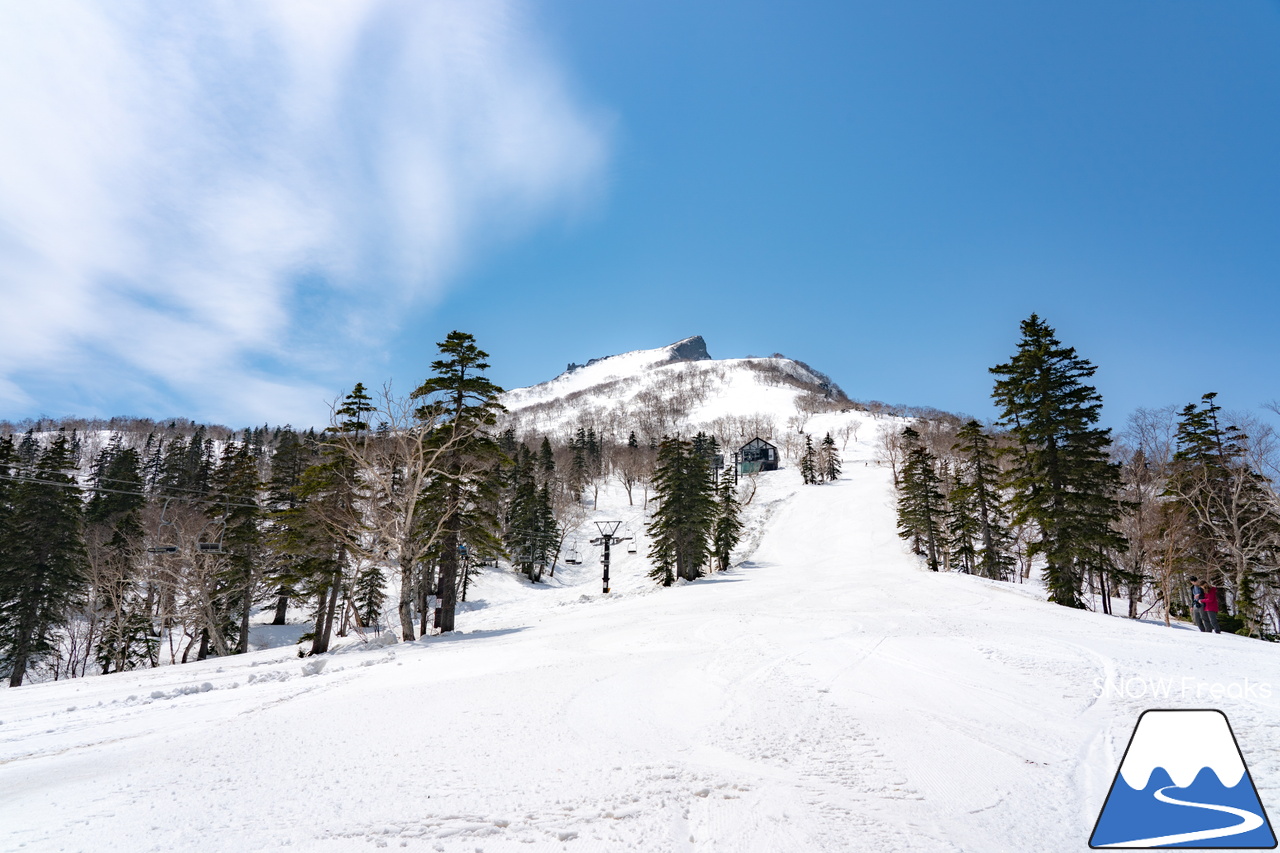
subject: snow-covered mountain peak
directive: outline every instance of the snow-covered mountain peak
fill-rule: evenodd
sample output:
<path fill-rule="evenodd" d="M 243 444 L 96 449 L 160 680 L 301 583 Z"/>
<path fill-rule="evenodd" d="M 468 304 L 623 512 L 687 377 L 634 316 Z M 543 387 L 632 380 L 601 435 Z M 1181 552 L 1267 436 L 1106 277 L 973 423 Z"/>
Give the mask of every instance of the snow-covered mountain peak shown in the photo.
<path fill-rule="evenodd" d="M 711 360 L 705 341 L 699 334 L 662 347 L 594 358 L 583 364 L 570 363 L 564 372 L 554 379 L 527 389 L 518 389 L 511 394 L 526 390 L 551 389 L 561 393 L 587 387 L 616 379 L 635 375 L 648 369 L 678 362 Z"/>
<path fill-rule="evenodd" d="M 566 433 L 587 424 L 603 434 L 626 436 L 630 430 L 653 439 L 669 432 L 694 431 L 703 427 L 714 433 L 725 428 L 725 419 L 752 419 L 754 429 L 770 436 L 801 411 L 810 414 L 850 405 L 840 390 L 828 377 L 800 362 L 777 355 L 766 358 L 712 359 L 702 336 L 692 336 L 666 346 L 593 359 L 582 365 L 570 364 L 564 373 L 547 382 L 506 392 L 500 400 L 508 411 L 508 424 L 519 432 Z M 749 428 L 738 423 L 734 434 Z"/>

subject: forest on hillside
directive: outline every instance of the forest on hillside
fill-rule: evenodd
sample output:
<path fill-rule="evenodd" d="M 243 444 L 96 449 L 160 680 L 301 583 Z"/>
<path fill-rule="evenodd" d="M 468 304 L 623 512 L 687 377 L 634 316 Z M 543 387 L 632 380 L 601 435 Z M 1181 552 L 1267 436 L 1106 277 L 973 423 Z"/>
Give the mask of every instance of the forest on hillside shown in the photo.
<path fill-rule="evenodd" d="M 1222 629 L 1267 639 L 1280 637 L 1280 503 L 1273 484 L 1280 471 L 1280 440 L 1264 420 L 1224 412 L 1211 392 L 1196 403 L 1134 412 L 1117 435 L 1098 427 L 1102 398 L 1087 381 L 1095 369 L 1034 316 L 1013 359 L 992 369 L 1001 418 L 991 424 L 933 409 L 853 401 L 817 371 L 777 359 L 743 360 L 760 382 L 795 390 L 794 412 L 722 414 L 700 423 L 691 416 L 724 378 L 722 364 L 691 361 L 639 389 L 631 409 L 607 404 L 619 386 L 505 412 L 474 339 L 457 331 L 442 343 L 431 375 L 409 394 L 358 385 L 336 401 L 327 428 L 259 425 L 241 430 L 178 419 L 50 419 L 0 426 L 0 670 L 13 684 L 183 663 L 250 650 L 250 618 L 309 622 L 300 653 L 325 653 L 335 637 L 391 631 L 402 640 L 453 629 L 455 611 L 481 567 L 501 565 L 537 584 L 561 562 L 567 537 L 585 525 L 606 483 L 613 482 L 631 504 L 646 507 L 654 581 L 665 584 L 727 567 L 737 534 L 736 507 L 751 501 L 758 472 L 727 489 L 735 448 L 755 436 L 776 444 L 783 464 L 799 469 L 806 485 L 839 480 L 841 452 L 866 428 L 898 490 L 899 532 L 928 568 L 1014 582 L 1043 578 L 1050 601 L 1135 618 L 1191 617 L 1190 578 L 1196 575 L 1222 591 Z M 853 412 L 824 436 L 809 428 L 816 415 Z"/>
<path fill-rule="evenodd" d="M 183 420 L 160 422 L 139 418 L 39 420 L 0 431 L 0 670 L 13 684 L 183 663 L 250 650 L 250 618 L 267 608 L 278 626 L 301 609 L 314 627 L 302 640 L 309 654 L 325 653 L 334 637 L 393 630 L 402 640 L 453 629 L 456 607 L 481 567 L 501 563 L 536 583 L 555 570 L 568 535 L 584 525 L 606 481 L 616 481 L 630 503 L 649 506 L 656 582 L 668 584 L 726 566 L 736 538 L 735 496 L 724 493 L 719 474 L 726 455 L 715 435 L 702 430 L 684 438 L 614 423 L 609 431 L 587 410 L 571 426 L 543 434 L 526 430 L 497 403 L 500 390 L 485 377 L 487 355 L 463 332 L 444 340 L 433 374 L 408 395 L 358 384 L 334 405 L 330 426 L 320 430 L 266 425 L 237 430 Z M 718 421 L 727 434 L 753 430 L 771 437 L 783 429 L 763 415 Z"/>
<path fill-rule="evenodd" d="M 880 434 L 882 460 L 891 467 L 898 496 L 899 533 L 932 570 L 958 570 L 1001 581 L 1029 579 L 1034 568 L 1041 571 L 1050 600 L 1069 607 L 1089 607 L 1130 618 L 1193 618 L 1192 577 L 1219 590 L 1221 630 L 1272 640 L 1280 640 L 1280 501 L 1274 485 L 1280 474 L 1280 437 L 1262 418 L 1225 412 L 1211 391 L 1195 402 L 1133 412 L 1117 435 L 1098 426 L 1103 398 L 1088 381 L 1096 367 L 1057 340 L 1054 330 L 1034 315 L 1022 324 L 1022 338 L 1011 361 L 991 368 L 1000 418 L 989 426 L 953 415 L 935 415 Z"/>

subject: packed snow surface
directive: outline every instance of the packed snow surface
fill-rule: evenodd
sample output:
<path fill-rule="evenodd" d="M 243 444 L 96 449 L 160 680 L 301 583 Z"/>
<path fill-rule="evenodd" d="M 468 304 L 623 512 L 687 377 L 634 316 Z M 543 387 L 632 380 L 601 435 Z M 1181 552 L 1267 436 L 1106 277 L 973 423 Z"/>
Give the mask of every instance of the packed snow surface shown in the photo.
<path fill-rule="evenodd" d="M 1065 609 L 1044 602 L 1041 588 L 924 571 L 895 535 L 889 471 L 874 465 L 867 436 L 847 451 L 844 478 L 833 484 L 802 487 L 792 469 L 761 474 L 742 565 L 696 583 L 659 590 L 641 576 L 642 555 L 615 548 L 615 593 L 605 598 L 582 530 L 583 562 L 538 588 L 499 570 L 480 578 L 456 634 L 406 644 L 356 643 L 328 656 L 300 661 L 290 647 L 195 664 L 0 691 L 0 847 L 6 850 L 131 851 L 359 850 L 385 848 L 462 853 L 512 851 L 1064 851 L 1083 850 L 1138 716 L 1146 708 L 1220 708 L 1229 716 L 1264 804 L 1280 812 L 1280 712 L 1272 683 L 1280 672 L 1275 645 Z M 637 531 L 640 510 L 613 492 L 597 517 L 618 516 Z"/>

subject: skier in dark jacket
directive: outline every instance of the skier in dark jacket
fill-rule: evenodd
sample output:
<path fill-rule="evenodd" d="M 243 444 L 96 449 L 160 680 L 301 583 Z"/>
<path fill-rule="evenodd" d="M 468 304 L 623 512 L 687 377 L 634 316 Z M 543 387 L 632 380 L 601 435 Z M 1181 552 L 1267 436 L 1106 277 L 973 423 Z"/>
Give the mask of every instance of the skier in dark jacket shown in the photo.
<path fill-rule="evenodd" d="M 1189 579 L 1192 585 L 1191 589 L 1192 603 L 1192 614 L 1194 623 L 1201 632 L 1206 632 L 1210 631 L 1205 613 L 1203 600 L 1204 594 L 1204 590 L 1199 579 L 1193 576 Z"/>
<path fill-rule="evenodd" d="M 1203 611 L 1205 620 L 1210 629 L 1215 633 L 1221 634 L 1218 621 L 1219 603 L 1217 587 L 1205 585 L 1203 596 L 1202 595 Z"/>

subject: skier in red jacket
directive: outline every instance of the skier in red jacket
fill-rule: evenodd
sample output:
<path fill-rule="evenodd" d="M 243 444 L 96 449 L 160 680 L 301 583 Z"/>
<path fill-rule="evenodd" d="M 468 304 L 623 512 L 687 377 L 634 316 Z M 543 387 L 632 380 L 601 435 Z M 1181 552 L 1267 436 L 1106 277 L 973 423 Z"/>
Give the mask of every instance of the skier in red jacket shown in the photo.
<path fill-rule="evenodd" d="M 1204 617 L 1210 628 L 1214 633 L 1221 633 L 1219 626 L 1218 619 L 1219 603 L 1217 587 L 1205 585 L 1202 600 L 1204 607 Z"/>

